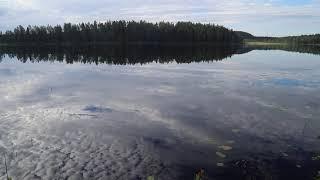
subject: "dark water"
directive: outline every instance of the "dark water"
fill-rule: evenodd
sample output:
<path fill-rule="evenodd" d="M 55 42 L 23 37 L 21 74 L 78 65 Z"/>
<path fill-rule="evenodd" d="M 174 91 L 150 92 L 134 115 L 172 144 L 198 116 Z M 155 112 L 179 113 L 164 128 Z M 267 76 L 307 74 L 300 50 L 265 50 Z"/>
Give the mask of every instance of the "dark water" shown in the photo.
<path fill-rule="evenodd" d="M 9 177 L 16 179 L 146 179 L 151 175 L 156 179 L 194 179 L 195 174 L 202 169 L 207 179 L 282 179 L 319 179 L 320 163 L 320 65 L 319 47 L 306 48 L 280 47 L 197 47 L 185 46 L 179 47 L 133 46 L 124 48 L 114 47 L 4 47 L 0 48 L 0 153 L 5 154 Z M 6 177 L 3 154 L 0 172 L 2 180 Z"/>

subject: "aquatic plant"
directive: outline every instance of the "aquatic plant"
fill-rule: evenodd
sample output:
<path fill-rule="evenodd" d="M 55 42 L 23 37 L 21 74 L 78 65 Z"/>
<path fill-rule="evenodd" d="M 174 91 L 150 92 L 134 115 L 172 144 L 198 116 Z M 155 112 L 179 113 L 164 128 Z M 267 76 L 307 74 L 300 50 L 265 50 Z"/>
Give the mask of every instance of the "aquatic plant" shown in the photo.
<path fill-rule="evenodd" d="M 320 160 L 320 155 L 319 155 L 312 157 L 312 159 L 313 161 Z"/>
<path fill-rule="evenodd" d="M 194 179 L 195 180 L 204 180 L 205 176 L 205 173 L 203 169 L 202 169 L 196 173 Z"/>
<path fill-rule="evenodd" d="M 12 180 L 11 176 L 10 178 L 8 174 L 8 169 L 6 157 L 6 156 L 5 152 L 3 155 L 4 157 L 5 171 L 7 180 Z"/>

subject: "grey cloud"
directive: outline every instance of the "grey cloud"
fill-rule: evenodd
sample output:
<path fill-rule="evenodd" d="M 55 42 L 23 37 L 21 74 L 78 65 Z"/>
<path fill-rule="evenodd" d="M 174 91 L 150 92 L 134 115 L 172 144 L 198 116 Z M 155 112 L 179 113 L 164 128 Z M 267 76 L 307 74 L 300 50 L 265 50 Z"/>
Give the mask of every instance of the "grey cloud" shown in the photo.
<path fill-rule="evenodd" d="M 0 17 L 5 15 L 5 13 L 6 15 L 8 11 L 8 7 L 7 3 L 3 2 L 5 1 L 0 0 Z"/>
<path fill-rule="evenodd" d="M 0 8 L 0 16 L 4 16 L 7 12 L 6 9 Z"/>

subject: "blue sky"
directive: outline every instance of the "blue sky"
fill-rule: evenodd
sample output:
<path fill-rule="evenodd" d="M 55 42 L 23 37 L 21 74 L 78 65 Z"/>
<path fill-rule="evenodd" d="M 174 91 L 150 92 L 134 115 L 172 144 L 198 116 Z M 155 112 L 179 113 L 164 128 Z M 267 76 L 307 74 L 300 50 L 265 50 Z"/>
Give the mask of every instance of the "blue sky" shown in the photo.
<path fill-rule="evenodd" d="M 58 24 L 66 22 L 83 22 L 97 20 L 97 21 L 116 20 L 122 19 L 127 20 L 145 20 L 153 22 L 162 21 L 188 21 L 220 24 L 232 29 L 246 31 L 256 35 L 279 36 L 320 33 L 320 0 L 89 0 L 5 0 L 0 0 L 0 30 L 11 29 L 20 24 L 25 25 L 29 24 L 34 25 Z"/>

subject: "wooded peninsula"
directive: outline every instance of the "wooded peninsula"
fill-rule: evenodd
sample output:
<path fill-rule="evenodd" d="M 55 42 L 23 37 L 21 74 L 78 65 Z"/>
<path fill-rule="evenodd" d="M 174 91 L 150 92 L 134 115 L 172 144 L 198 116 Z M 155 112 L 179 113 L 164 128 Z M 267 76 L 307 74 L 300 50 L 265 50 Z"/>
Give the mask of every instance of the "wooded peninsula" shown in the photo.
<path fill-rule="evenodd" d="M 240 31 L 235 31 L 219 25 L 188 22 L 176 22 L 178 23 L 164 22 L 152 23 L 144 21 L 115 21 L 99 22 L 95 21 L 92 23 L 81 23 L 77 24 L 67 23 L 60 25 L 53 26 L 49 25 L 45 26 L 30 26 L 24 27 L 20 25 L 12 30 L 8 30 L 4 32 L 0 32 L 0 44 L 54 44 L 58 45 L 63 44 L 111 44 L 148 43 L 157 43 L 161 44 L 170 43 L 187 44 L 200 43 L 229 44 L 237 44 L 246 42 L 253 43 L 263 43 L 263 45 L 270 43 L 305 45 L 320 45 L 320 34 L 282 37 L 257 37 L 249 33 Z"/>
<path fill-rule="evenodd" d="M 187 22 L 181 22 L 173 23 L 167 22 L 151 23 L 144 21 L 110 21 L 103 23 L 94 21 L 93 23 L 83 23 L 77 24 L 65 23 L 63 26 L 59 25 L 53 26 L 49 25 L 45 26 L 29 26 L 25 27 L 21 26 L 16 27 L 13 31 L 7 31 L 3 33 L 0 33 L 0 43 L 74 43 L 119 43 L 142 42 L 167 43 L 237 43 L 241 42 L 241 38 L 233 31 L 222 26 L 211 24 L 206 24 Z"/>

